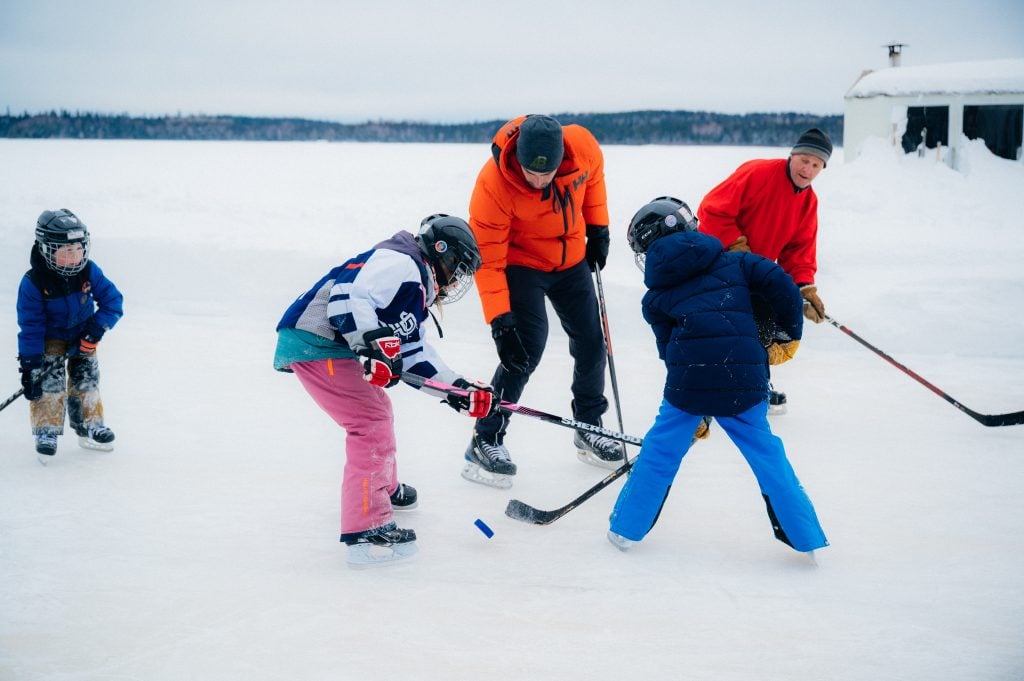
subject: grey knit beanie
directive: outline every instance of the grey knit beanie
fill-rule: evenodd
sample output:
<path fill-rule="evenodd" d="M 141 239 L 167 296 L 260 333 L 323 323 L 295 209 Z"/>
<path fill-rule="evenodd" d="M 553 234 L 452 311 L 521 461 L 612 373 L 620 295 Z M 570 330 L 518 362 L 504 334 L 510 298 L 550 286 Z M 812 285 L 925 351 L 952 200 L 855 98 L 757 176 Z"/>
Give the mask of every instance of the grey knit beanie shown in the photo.
<path fill-rule="evenodd" d="M 817 128 L 812 128 L 803 133 L 799 138 L 796 144 L 791 151 L 792 154 L 808 154 L 820 158 L 826 165 L 830 157 L 833 149 L 832 143 L 827 134 Z"/>

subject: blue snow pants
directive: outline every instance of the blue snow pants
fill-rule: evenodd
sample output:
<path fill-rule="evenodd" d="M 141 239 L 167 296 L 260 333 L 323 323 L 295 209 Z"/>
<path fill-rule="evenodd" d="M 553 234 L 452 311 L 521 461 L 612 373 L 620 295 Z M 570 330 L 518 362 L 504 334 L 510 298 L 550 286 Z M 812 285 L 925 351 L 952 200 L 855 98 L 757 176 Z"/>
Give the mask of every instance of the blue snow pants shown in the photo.
<path fill-rule="evenodd" d="M 491 382 L 501 399 L 511 402 L 518 402 L 531 375 L 541 361 L 547 342 L 549 330 L 546 300 L 550 301 L 569 340 L 569 350 L 574 362 L 571 390 L 573 419 L 600 426 L 602 416 L 608 408 L 608 402 L 604 394 L 607 354 L 593 279 L 585 259 L 572 268 L 558 272 L 548 272 L 520 266 L 508 266 L 506 271 L 511 311 L 515 313 L 518 333 L 529 356 L 528 369 L 521 373 L 509 373 L 499 363 Z M 500 411 L 476 422 L 475 431 L 488 440 L 502 442 L 510 416 Z"/>
<path fill-rule="evenodd" d="M 772 433 L 767 418 L 768 402 L 763 402 L 735 416 L 714 418 L 741 452 L 754 474 L 766 503 L 767 510 L 776 537 L 798 551 L 806 552 L 829 545 L 812 504 L 787 459 L 782 441 Z M 634 541 L 643 539 L 655 522 L 701 417 L 678 409 L 664 400 L 654 424 L 644 437 L 644 442 L 629 478 L 619 495 L 611 515 L 611 531 Z"/>

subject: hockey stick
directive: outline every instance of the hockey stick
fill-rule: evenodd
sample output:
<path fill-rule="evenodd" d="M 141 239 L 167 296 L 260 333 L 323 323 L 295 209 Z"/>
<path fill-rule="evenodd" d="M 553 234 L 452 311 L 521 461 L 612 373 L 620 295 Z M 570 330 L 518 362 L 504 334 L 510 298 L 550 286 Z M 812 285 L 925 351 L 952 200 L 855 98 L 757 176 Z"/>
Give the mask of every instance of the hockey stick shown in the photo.
<path fill-rule="evenodd" d="M 22 388 L 5 400 L 0 406 L 0 410 L 2 410 L 11 404 L 24 394 L 24 388 Z"/>
<path fill-rule="evenodd" d="M 541 510 L 514 498 L 508 502 L 505 513 L 510 518 L 537 525 L 547 525 L 562 517 L 627 473 L 632 467 L 636 459 L 634 459 L 617 468 L 596 484 L 568 503 L 561 507 L 551 510 Z"/>
<path fill-rule="evenodd" d="M 507 413 L 527 416 L 575 430 L 585 430 L 621 442 L 637 445 L 642 445 L 643 439 L 591 424 L 555 415 L 506 401 L 500 401 L 497 408 Z M 401 377 L 403 381 L 437 395 L 449 395 L 466 396 L 468 392 L 450 385 L 407 372 L 403 372 Z"/>
<path fill-rule="evenodd" d="M 878 348 L 872 345 L 845 326 L 826 314 L 824 318 L 827 322 L 877 354 L 891 364 L 902 371 L 951 404 L 976 420 L 986 426 L 1004 426 L 1024 424 L 1024 411 L 1001 414 L 982 414 L 968 408 L 934 385 Z"/>
<path fill-rule="evenodd" d="M 595 274 L 597 285 L 597 294 L 601 316 L 602 326 L 606 347 L 609 370 L 619 427 L 620 431 L 624 431 L 624 426 L 615 367 L 606 305 L 600 267 L 595 267 Z"/>

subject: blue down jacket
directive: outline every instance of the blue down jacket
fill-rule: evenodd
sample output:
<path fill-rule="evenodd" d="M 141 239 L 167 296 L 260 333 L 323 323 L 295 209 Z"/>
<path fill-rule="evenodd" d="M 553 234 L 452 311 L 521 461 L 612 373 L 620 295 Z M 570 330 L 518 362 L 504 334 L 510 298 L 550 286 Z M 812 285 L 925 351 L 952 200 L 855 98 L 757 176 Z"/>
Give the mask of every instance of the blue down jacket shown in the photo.
<path fill-rule="evenodd" d="M 759 339 L 751 302 L 751 294 L 760 294 L 767 301 L 779 329 L 793 340 L 801 339 L 803 321 L 801 295 L 790 277 L 777 265 L 766 258 L 749 253 L 725 252 L 717 238 L 695 232 L 678 232 L 656 240 L 648 249 L 645 267 L 645 283 L 649 290 L 643 298 L 643 315 L 654 331 L 660 358 L 665 362 L 668 371 L 663 397 L 675 407 L 692 414 L 715 416 L 736 415 L 767 399 L 769 376 L 767 354 Z"/>
<path fill-rule="evenodd" d="M 45 340 L 61 340 L 70 343 L 69 355 L 78 354 L 77 340 L 88 331 L 97 340 L 123 316 L 123 296 L 117 288 L 104 274 L 99 266 L 90 261 L 82 272 L 65 278 L 49 269 L 34 247 L 31 254 L 31 268 L 21 280 L 16 307 L 19 327 L 18 342 L 19 355 L 23 357 L 43 355 Z"/>

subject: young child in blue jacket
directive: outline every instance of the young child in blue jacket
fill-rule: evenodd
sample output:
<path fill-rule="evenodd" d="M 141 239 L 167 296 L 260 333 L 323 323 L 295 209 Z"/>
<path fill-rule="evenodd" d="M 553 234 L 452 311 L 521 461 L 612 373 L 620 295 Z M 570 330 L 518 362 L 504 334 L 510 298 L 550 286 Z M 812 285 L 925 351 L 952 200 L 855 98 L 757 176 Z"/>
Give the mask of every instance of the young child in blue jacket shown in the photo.
<path fill-rule="evenodd" d="M 95 262 L 90 261 L 90 235 L 86 226 L 68 209 L 46 210 L 37 219 L 35 239 L 30 258 L 31 268 L 22 278 L 17 298 L 18 342 L 21 381 L 26 399 L 30 401 L 30 417 L 39 455 L 52 456 L 56 453 L 58 436 L 63 434 L 65 408 L 82 447 L 110 451 L 115 435 L 104 423 L 103 407 L 99 392 L 98 343 L 122 316 L 123 296 Z"/>
<path fill-rule="evenodd" d="M 654 525 L 695 430 L 705 415 L 713 417 L 743 454 L 757 479 L 776 538 L 800 552 L 811 552 L 828 544 L 812 504 L 789 463 L 781 439 L 772 433 L 768 422 L 769 364 L 783 363 L 794 356 L 802 334 L 802 298 L 796 285 L 778 265 L 763 257 L 743 252 L 724 252 L 718 239 L 697 232 L 697 221 L 684 201 L 664 196 L 643 206 L 632 219 L 627 237 L 649 288 L 643 299 L 643 315 L 654 331 L 659 355 L 668 368 L 663 400 L 654 424 L 647 433 L 631 473 L 616 502 L 610 520 L 609 540 L 623 551 L 644 538 Z M 761 294 L 771 308 L 778 330 L 766 348 L 760 339 L 752 310 L 751 293 Z"/>

